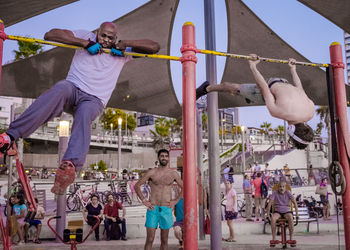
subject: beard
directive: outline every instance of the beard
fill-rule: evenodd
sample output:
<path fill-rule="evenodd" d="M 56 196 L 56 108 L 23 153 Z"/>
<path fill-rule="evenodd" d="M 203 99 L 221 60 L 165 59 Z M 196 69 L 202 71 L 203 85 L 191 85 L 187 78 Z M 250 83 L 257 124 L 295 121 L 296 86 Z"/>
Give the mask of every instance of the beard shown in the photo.
<path fill-rule="evenodd" d="M 159 166 L 160 164 L 163 168 L 164 167 L 168 165 L 168 161 L 166 160 L 161 160 L 163 161 L 159 161 Z"/>

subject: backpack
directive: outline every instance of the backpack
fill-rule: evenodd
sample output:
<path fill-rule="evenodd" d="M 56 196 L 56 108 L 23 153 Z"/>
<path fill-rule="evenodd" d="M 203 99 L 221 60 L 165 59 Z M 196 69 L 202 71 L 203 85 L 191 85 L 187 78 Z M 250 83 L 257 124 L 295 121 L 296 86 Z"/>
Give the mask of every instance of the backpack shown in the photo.
<path fill-rule="evenodd" d="M 110 239 L 113 240 L 119 240 L 121 237 L 121 232 L 119 224 L 116 222 L 112 222 L 111 224 L 110 235 Z"/>
<path fill-rule="evenodd" d="M 268 194 L 268 188 L 264 181 L 263 177 L 261 180 L 261 185 L 260 190 L 261 188 L 261 194 L 262 198 L 267 198 Z"/>

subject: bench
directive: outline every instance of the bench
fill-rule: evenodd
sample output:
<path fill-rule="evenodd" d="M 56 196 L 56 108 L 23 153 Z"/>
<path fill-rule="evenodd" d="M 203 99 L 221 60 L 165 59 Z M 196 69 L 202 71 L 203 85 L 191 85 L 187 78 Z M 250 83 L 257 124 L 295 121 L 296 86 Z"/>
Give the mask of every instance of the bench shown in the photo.
<path fill-rule="evenodd" d="M 299 214 L 298 224 L 303 223 L 307 223 L 307 232 L 309 232 L 309 227 L 310 223 L 315 222 L 317 223 L 317 234 L 319 234 L 319 225 L 318 214 L 312 215 L 314 214 L 311 214 L 307 207 L 298 207 L 298 216 Z M 264 225 L 263 233 L 265 234 L 266 232 L 266 225 L 269 224 L 268 220 L 265 220 Z M 294 209 L 293 212 L 294 221 L 296 220 L 296 216 L 295 211 Z"/>

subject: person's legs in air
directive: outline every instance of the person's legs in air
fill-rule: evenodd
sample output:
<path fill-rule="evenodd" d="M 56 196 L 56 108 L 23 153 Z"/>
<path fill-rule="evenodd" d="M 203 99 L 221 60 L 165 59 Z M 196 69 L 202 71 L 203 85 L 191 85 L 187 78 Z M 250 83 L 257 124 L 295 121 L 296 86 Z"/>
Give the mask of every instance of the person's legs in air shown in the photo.
<path fill-rule="evenodd" d="M 39 127 L 46 122 L 60 115 L 63 111 L 65 107 L 71 105 L 73 102 L 74 95 L 73 97 L 72 95 L 74 87 L 71 83 L 65 80 L 62 80 L 54 85 L 53 87 L 42 94 L 14 121 L 10 125 L 8 130 L 4 133 L 0 135 L 0 152 L 3 152 L 7 150 L 12 142 L 19 138 L 26 138 L 32 133 Z"/>
<path fill-rule="evenodd" d="M 63 194 L 67 187 L 74 182 L 75 176 L 75 172 L 81 170 L 86 158 L 87 153 L 89 149 L 91 136 L 91 124 L 101 112 L 103 108 L 102 102 L 96 97 L 87 94 L 79 90 L 78 89 L 76 95 L 78 95 L 77 107 L 74 113 L 74 122 L 73 122 L 71 135 L 67 149 L 63 157 L 62 162 L 56 173 L 55 183 L 51 191 L 56 194 Z"/>

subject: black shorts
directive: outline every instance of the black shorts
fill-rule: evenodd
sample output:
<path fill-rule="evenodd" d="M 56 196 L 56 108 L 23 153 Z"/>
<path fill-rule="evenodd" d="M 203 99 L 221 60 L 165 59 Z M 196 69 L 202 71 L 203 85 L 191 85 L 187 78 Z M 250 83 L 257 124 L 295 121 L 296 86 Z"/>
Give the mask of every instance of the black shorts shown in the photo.
<path fill-rule="evenodd" d="M 281 218 L 285 218 L 285 215 L 289 213 L 292 214 L 294 213 L 291 211 L 289 211 L 285 213 L 276 212 L 274 213 L 278 213 L 281 217 Z"/>

